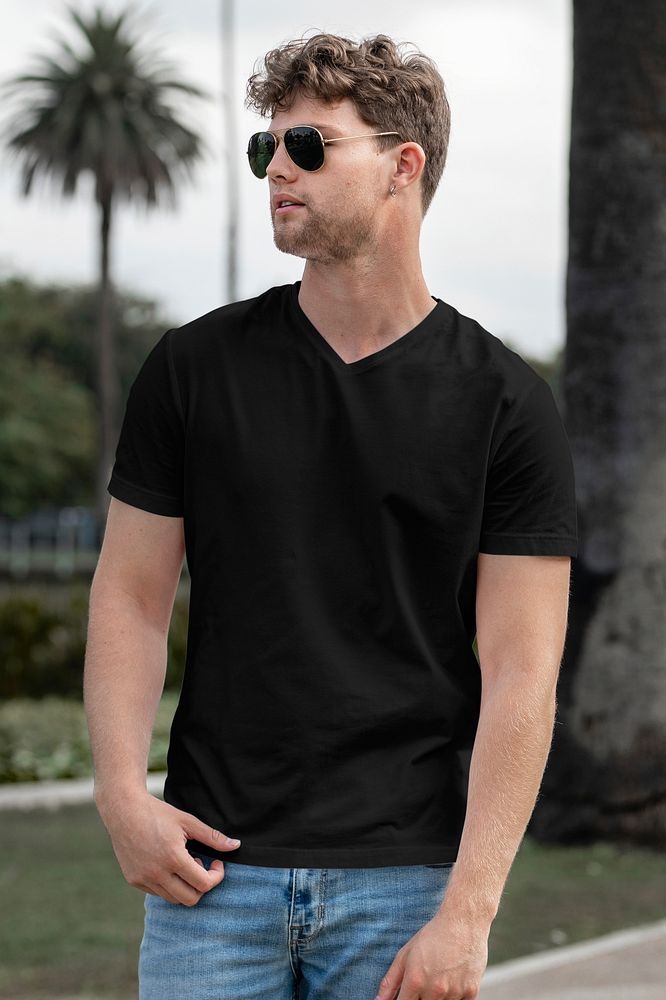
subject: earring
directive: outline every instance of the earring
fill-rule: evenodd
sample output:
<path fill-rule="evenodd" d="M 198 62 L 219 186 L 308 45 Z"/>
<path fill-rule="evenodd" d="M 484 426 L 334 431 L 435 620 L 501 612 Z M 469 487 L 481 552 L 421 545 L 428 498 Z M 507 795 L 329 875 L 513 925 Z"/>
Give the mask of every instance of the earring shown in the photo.
<path fill-rule="evenodd" d="M 389 190 L 389 192 L 391 196 L 395 196 L 396 194 L 396 189 L 395 184 L 392 184 Z"/>

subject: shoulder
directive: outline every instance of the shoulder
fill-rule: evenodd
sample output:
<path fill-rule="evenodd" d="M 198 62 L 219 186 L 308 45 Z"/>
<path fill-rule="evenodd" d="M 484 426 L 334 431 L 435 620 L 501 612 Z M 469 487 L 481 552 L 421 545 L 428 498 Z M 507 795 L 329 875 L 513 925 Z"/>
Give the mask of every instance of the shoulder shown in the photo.
<path fill-rule="evenodd" d="M 537 384 L 549 385 L 542 375 L 514 349 L 510 347 L 497 335 L 491 332 L 475 319 L 462 313 L 454 307 L 447 304 L 453 336 L 452 346 L 455 360 L 461 370 L 460 374 L 469 379 L 483 396 L 500 401 L 505 405 L 517 402 L 525 398 Z"/>
<path fill-rule="evenodd" d="M 170 347 L 175 357 L 183 361 L 200 359 L 205 360 L 209 349 L 216 348 L 225 340 L 232 340 L 245 332 L 256 323 L 261 323 L 267 320 L 275 322 L 292 288 L 291 283 L 272 287 L 255 296 L 225 304 L 169 330 Z"/>

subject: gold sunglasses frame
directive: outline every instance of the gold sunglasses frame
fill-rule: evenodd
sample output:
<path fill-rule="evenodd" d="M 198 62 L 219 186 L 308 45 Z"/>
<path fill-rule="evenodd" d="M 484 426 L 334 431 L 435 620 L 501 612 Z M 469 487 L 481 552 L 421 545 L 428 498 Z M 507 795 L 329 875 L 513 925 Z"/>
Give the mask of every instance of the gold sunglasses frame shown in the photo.
<path fill-rule="evenodd" d="M 291 126 L 283 131 L 282 135 L 270 130 L 261 130 L 251 136 L 248 145 L 247 153 L 248 157 L 250 144 L 255 136 L 268 133 L 275 139 L 275 150 L 269 164 L 272 160 L 279 147 L 280 142 L 283 141 L 284 134 L 292 128 L 310 128 L 317 132 L 324 147 L 331 143 L 353 139 L 391 135 L 400 135 L 400 133 L 393 131 L 389 132 L 362 134 L 352 136 L 348 136 L 329 138 L 324 138 L 320 130 L 315 126 L 304 124 Z M 325 158 L 321 165 L 313 170 L 309 170 L 300 166 L 292 160 L 299 169 L 304 169 L 309 173 L 317 172 L 325 165 Z M 287 149 L 287 154 L 291 160 L 292 158 Z"/>

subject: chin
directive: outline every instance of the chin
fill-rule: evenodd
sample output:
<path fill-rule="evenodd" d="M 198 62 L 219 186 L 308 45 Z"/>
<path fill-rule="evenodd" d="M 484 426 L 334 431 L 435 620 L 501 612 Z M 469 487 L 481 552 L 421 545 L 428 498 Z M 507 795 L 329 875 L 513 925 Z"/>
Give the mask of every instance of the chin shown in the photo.
<path fill-rule="evenodd" d="M 274 243 L 277 249 L 282 252 L 300 257 L 307 258 L 310 252 L 308 246 L 304 243 L 295 239 L 286 238 L 281 234 L 274 234 Z"/>

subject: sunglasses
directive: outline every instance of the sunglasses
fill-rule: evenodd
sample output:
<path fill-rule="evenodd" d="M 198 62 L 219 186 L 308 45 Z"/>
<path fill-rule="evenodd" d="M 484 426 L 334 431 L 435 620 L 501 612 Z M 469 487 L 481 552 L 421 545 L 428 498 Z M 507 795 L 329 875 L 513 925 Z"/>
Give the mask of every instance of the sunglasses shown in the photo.
<path fill-rule="evenodd" d="M 297 167 L 309 171 L 316 171 L 324 165 L 324 149 L 327 144 L 350 139 L 400 134 L 396 132 L 386 132 L 325 139 L 315 126 L 299 125 L 286 129 L 283 138 L 286 151 Z M 250 167 L 254 175 L 261 179 L 266 177 L 267 169 L 281 141 L 278 135 L 269 131 L 261 131 L 252 135 L 249 141 L 247 153 Z"/>

